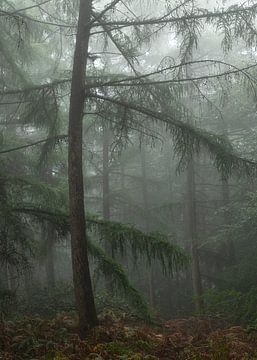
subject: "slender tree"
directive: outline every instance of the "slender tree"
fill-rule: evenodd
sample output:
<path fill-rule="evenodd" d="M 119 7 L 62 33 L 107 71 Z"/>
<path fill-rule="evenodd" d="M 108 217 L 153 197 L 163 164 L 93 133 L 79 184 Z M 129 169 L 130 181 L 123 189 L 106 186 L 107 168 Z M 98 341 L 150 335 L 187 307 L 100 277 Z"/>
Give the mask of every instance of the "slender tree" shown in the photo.
<path fill-rule="evenodd" d="M 194 161 L 192 157 L 189 161 L 187 172 L 187 195 L 186 202 L 188 214 L 188 235 L 190 242 L 191 246 L 192 262 L 192 275 L 193 289 L 196 309 L 199 313 L 203 309 L 203 305 L 202 294 L 203 294 L 200 268 L 199 249 L 198 237 L 197 224 L 196 200 L 195 179 Z"/>
<path fill-rule="evenodd" d="M 141 150 L 141 161 L 142 183 L 142 190 L 143 202 L 143 206 L 145 221 L 144 228 L 146 232 L 150 232 L 149 210 L 150 212 L 149 205 L 149 195 L 147 177 L 147 171 L 146 158 L 145 149 L 144 145 L 142 145 Z M 154 307 L 155 301 L 155 297 L 154 280 L 152 266 L 149 270 L 148 275 L 148 286 L 150 303 L 151 307 Z"/>
<path fill-rule="evenodd" d="M 71 242 L 74 286 L 76 303 L 79 316 L 79 332 L 81 337 L 85 337 L 87 330 L 97 325 L 97 318 L 93 292 L 91 281 L 88 257 L 86 227 L 84 207 L 84 191 L 82 167 L 82 124 L 84 109 L 85 95 L 85 77 L 88 55 L 88 51 L 90 32 L 90 24 L 92 8 L 92 0 L 80 0 L 79 15 L 73 66 L 71 88 L 69 118 L 69 136 L 68 159 L 69 192 L 70 210 L 71 238 Z"/>

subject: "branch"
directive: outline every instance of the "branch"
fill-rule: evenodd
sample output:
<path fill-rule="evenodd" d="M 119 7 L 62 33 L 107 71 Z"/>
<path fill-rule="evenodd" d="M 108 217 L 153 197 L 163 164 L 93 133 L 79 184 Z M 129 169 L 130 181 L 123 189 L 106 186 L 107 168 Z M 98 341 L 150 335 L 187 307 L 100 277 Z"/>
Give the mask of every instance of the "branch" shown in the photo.
<path fill-rule="evenodd" d="M 0 10 L 0 16 L 11 16 L 23 11 L 29 10 L 34 8 L 39 7 L 53 0 L 46 0 L 38 4 L 33 5 L 23 8 L 18 9 L 10 12 L 8 11 Z"/>
<path fill-rule="evenodd" d="M 113 86 L 114 87 L 137 86 L 142 86 L 164 84 L 175 83 L 179 83 L 192 81 L 205 80 L 227 76 L 236 74 L 241 72 L 251 81 L 256 80 L 250 77 L 250 76 L 246 71 L 253 68 L 257 66 L 257 64 L 253 64 L 243 68 L 238 68 L 232 65 L 225 63 L 221 61 L 209 60 L 199 60 L 201 61 L 189 62 L 177 65 L 160 70 L 150 73 L 129 78 L 125 78 L 100 84 L 89 84 L 87 88 L 96 88 Z M 165 71 L 192 64 L 199 63 L 204 63 L 211 62 L 219 64 L 224 64 L 233 68 L 234 70 L 222 72 L 222 73 L 210 75 L 203 75 L 198 77 L 182 78 L 177 79 L 157 80 L 150 81 L 144 82 L 136 82 L 145 78 L 158 74 L 162 73 Z M 128 83 L 132 81 L 134 83 Z"/>
<path fill-rule="evenodd" d="M 111 98 L 95 93 L 89 93 L 88 96 L 89 97 L 104 101 L 107 101 L 114 104 L 137 112 L 162 122 L 168 126 L 173 136 L 175 144 L 175 153 L 181 156 L 181 162 L 193 155 L 192 152 L 200 153 L 201 147 L 207 149 L 214 161 L 216 168 L 226 177 L 230 176 L 232 172 L 242 173 L 252 177 L 257 174 L 257 163 L 253 161 L 243 158 L 235 153 L 231 145 L 224 136 L 219 136 L 215 134 L 193 126 L 180 120 L 175 119 L 172 115 L 159 112 L 122 100 Z"/>
<path fill-rule="evenodd" d="M 20 146 L 13 148 L 8 149 L 0 151 L 0 154 L 4 154 L 20 150 L 39 145 L 39 144 L 44 143 L 51 140 L 62 140 L 68 138 L 68 135 L 57 135 L 59 136 L 52 137 L 45 139 L 44 139 L 34 142 L 33 143 Z"/>
<path fill-rule="evenodd" d="M 55 87 L 59 85 L 60 85 L 71 82 L 71 79 L 63 79 L 61 80 L 57 80 L 50 83 L 46 83 L 41 85 L 36 85 L 29 87 L 21 89 L 16 89 L 0 91 L 0 96 L 13 95 L 21 94 L 25 93 L 29 93 L 33 91 L 40 91 L 48 88 Z"/>
<path fill-rule="evenodd" d="M 205 12 L 200 14 L 196 14 L 186 15 L 180 17 L 164 18 L 165 17 L 140 20 L 129 21 L 125 20 L 117 21 L 107 21 L 100 24 L 100 25 L 109 26 L 123 27 L 138 26 L 150 25 L 169 24 L 181 22 L 200 20 L 204 19 L 219 18 L 226 16 L 236 15 L 247 12 L 251 12 L 257 9 L 257 4 L 247 7 L 241 7 L 225 10 L 227 11 Z M 100 26 L 95 24 L 94 26 Z"/>
<path fill-rule="evenodd" d="M 117 5 L 121 0 L 113 0 L 112 2 L 103 9 L 103 11 L 97 14 L 96 13 L 93 15 L 93 19 L 92 20 L 87 26 L 91 27 L 95 22 L 101 19 L 103 15 Z"/>

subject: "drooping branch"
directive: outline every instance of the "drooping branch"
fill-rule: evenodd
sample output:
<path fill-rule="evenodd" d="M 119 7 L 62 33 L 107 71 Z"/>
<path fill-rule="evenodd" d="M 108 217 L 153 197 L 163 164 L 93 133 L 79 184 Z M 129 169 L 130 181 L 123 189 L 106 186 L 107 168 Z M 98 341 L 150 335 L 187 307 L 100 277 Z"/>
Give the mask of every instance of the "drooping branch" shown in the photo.
<path fill-rule="evenodd" d="M 234 75 L 241 73 L 248 78 L 249 82 L 256 82 L 257 80 L 246 71 L 257 67 L 257 64 L 253 64 L 240 68 L 232 64 L 228 63 L 218 60 L 204 60 L 192 61 L 169 66 L 155 71 L 144 74 L 138 74 L 132 77 L 130 76 L 120 78 L 100 83 L 101 82 L 94 82 L 95 78 L 94 76 L 88 76 L 87 78 L 89 82 L 86 88 L 117 87 L 121 87 L 130 86 L 163 84 L 168 83 L 180 83 L 192 81 L 213 79 L 227 76 Z M 204 64 L 204 63 L 208 64 L 219 65 L 223 65 L 229 67 L 233 69 L 216 74 L 207 75 L 203 75 L 198 77 L 190 78 L 184 78 L 161 80 L 155 80 L 144 82 L 137 83 L 141 80 L 146 79 L 155 75 L 161 74 L 167 71 L 175 70 L 175 69 L 190 65 L 199 64 Z M 35 91 L 40 91 L 57 87 L 63 84 L 70 83 L 72 79 L 60 79 L 52 82 L 20 89 L 12 89 L 8 90 L 0 91 L 0 96 L 16 95 L 23 94 L 27 94 L 31 93 Z M 18 105 L 18 101 L 13 103 Z M 112 74 L 106 76 L 112 76 Z"/>
<path fill-rule="evenodd" d="M 199 61 L 194 61 L 177 65 L 175 65 L 153 72 L 132 77 L 123 78 L 119 80 L 115 80 L 103 83 L 94 84 L 89 84 L 88 87 L 90 88 L 113 87 L 139 86 L 147 86 L 160 84 L 179 83 L 190 82 L 202 80 L 208 80 L 217 78 L 224 77 L 241 73 L 247 77 L 250 82 L 256 81 L 256 79 L 252 78 L 246 71 L 251 69 L 257 67 L 257 64 L 253 64 L 242 68 L 239 68 L 231 64 L 226 63 L 221 61 L 211 60 L 201 60 Z M 139 81 L 155 75 L 160 74 L 168 70 L 173 70 L 177 68 L 198 63 L 207 63 L 220 64 L 228 66 L 234 69 L 226 71 L 216 74 L 197 76 L 188 78 L 180 78 L 161 80 L 152 80 L 145 82 Z"/>
<path fill-rule="evenodd" d="M 190 259 L 182 249 L 172 243 L 166 235 L 159 233 L 145 233 L 130 225 L 125 225 L 117 222 L 107 221 L 91 215 L 87 214 L 85 219 L 90 230 L 96 232 L 100 237 L 105 237 L 116 253 L 123 254 L 129 249 L 132 251 L 135 262 L 136 262 L 142 258 L 146 259 L 150 266 L 155 260 L 160 262 L 164 273 L 172 276 L 175 272 L 185 268 L 188 264 Z M 11 208 L 11 211 L 26 214 L 36 218 L 51 222 L 55 225 L 57 229 L 61 234 L 65 234 L 70 231 L 69 218 L 66 213 L 32 206 Z"/>
<path fill-rule="evenodd" d="M 202 148 L 206 149 L 214 160 L 214 164 L 219 171 L 226 177 L 230 176 L 234 172 L 251 176 L 255 175 L 257 172 L 257 163 L 253 161 L 244 158 L 237 154 L 230 143 L 226 138 L 196 127 L 177 119 L 170 114 L 155 111 L 137 104 L 127 102 L 122 99 L 112 98 L 95 93 L 90 93 L 89 97 L 109 102 L 121 107 L 123 107 L 134 111 L 166 124 L 168 128 L 171 132 L 175 143 L 174 147 L 175 153 L 181 156 L 181 161 L 187 160 L 194 152 L 198 154 Z"/>
<path fill-rule="evenodd" d="M 137 290 L 133 287 L 129 281 L 125 272 L 121 265 L 108 256 L 101 247 L 100 247 L 95 243 L 89 239 L 88 244 L 89 251 L 96 261 L 102 273 L 107 277 L 111 277 L 115 284 L 119 289 L 123 291 L 126 297 L 130 302 L 143 316 L 147 320 L 151 320 L 151 316 L 147 305 Z"/>
<path fill-rule="evenodd" d="M 2 150 L 1 149 L 0 154 L 4 154 L 20 150 L 25 149 L 27 148 L 36 146 L 46 142 L 56 140 L 56 141 L 60 141 L 66 139 L 67 139 L 68 135 L 60 135 L 50 138 L 39 140 L 35 142 L 29 144 L 23 145 L 8 149 Z"/>
<path fill-rule="evenodd" d="M 113 254 L 118 253 L 122 255 L 126 254 L 126 253 L 129 248 L 132 252 L 134 261 L 136 262 L 141 258 L 146 258 L 150 266 L 155 261 L 160 261 L 164 274 L 174 275 L 174 272 L 178 271 L 186 267 L 189 262 L 189 257 L 177 246 L 171 243 L 168 237 L 160 233 L 145 233 L 131 226 L 126 225 L 111 221 L 108 221 L 87 215 L 87 221 L 91 229 L 96 231 L 99 235 L 101 239 L 105 239 L 111 244 Z"/>

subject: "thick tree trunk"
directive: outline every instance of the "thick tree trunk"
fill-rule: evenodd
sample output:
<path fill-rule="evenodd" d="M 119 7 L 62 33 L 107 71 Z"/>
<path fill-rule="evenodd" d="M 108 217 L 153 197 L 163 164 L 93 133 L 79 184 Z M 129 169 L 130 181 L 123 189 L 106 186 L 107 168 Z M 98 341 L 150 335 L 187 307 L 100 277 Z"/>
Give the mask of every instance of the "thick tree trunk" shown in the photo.
<path fill-rule="evenodd" d="M 76 304 L 79 317 L 79 332 L 81 337 L 85 337 L 88 330 L 97 324 L 97 318 L 89 266 L 87 245 L 86 226 L 84 208 L 84 192 L 82 162 L 82 124 L 84 108 L 85 94 L 85 75 L 87 62 L 90 31 L 90 22 L 92 7 L 92 0 L 81 0 L 80 4 L 78 26 L 77 32 L 73 66 L 71 89 L 69 117 L 69 136 L 68 159 L 69 195 L 70 211 L 71 241 L 73 276 Z"/>
<path fill-rule="evenodd" d="M 197 221 L 196 214 L 195 188 L 195 177 L 194 162 L 192 158 L 189 162 L 187 172 L 187 199 L 188 221 L 188 234 L 191 245 L 192 265 L 192 273 L 193 289 L 196 309 L 199 313 L 203 308 L 202 291 L 202 282 L 201 278 L 198 245 Z"/>

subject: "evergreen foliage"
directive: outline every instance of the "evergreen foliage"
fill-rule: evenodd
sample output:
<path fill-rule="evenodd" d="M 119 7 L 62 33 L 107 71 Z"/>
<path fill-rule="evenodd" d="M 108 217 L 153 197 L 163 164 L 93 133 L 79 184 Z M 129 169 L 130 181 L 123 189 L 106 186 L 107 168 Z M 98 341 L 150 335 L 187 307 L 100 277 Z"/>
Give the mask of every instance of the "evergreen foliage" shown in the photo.
<path fill-rule="evenodd" d="M 83 135 L 85 181 L 86 221 L 92 239 L 88 243 L 88 248 L 103 274 L 113 279 L 116 285 L 146 317 L 150 316 L 147 306 L 123 269 L 123 259 L 139 266 L 145 260 L 159 280 L 161 271 L 166 275 L 177 275 L 177 281 L 185 285 L 187 301 L 191 294 L 191 288 L 184 271 L 191 262 L 183 247 L 189 248 L 184 227 L 188 224 L 185 212 L 183 171 L 187 169 L 189 163 L 195 165 L 197 182 L 215 179 L 215 187 L 222 183 L 223 199 L 216 189 L 215 200 L 209 193 L 206 200 L 214 210 L 205 210 L 201 207 L 206 195 L 196 182 L 194 198 L 196 224 L 201 228 L 199 234 L 200 271 L 207 274 L 203 285 L 216 289 L 208 296 L 212 313 L 224 307 L 224 315 L 233 302 L 238 308 L 242 299 L 243 305 L 240 314 L 249 308 L 249 315 L 234 317 L 234 321 L 254 321 L 256 316 L 253 305 L 256 301 L 256 291 L 253 281 L 256 270 L 255 254 L 256 222 L 256 198 L 255 193 L 241 211 L 230 207 L 230 194 L 225 195 L 227 187 L 237 185 L 243 193 L 245 186 L 245 175 L 254 179 L 257 174 L 255 114 L 256 90 L 256 61 L 253 49 L 257 41 L 255 26 L 257 15 L 257 6 L 252 1 L 215 8 L 212 4 L 203 8 L 194 0 L 160 2 L 155 18 L 140 11 L 138 2 L 115 0 L 105 6 L 97 0 L 85 29 L 91 31 L 85 85 L 80 95 L 85 100 L 83 114 L 85 125 Z M 10 272 L 15 271 L 15 279 L 21 278 L 37 261 L 43 226 L 51 225 L 63 241 L 71 234 L 68 214 L 67 183 L 68 98 L 70 94 L 72 57 L 79 3 L 53 1 L 21 8 L 15 3 L 3 0 L 0 11 L 0 59 L 1 63 L 0 84 L 0 259 L 3 275 L 0 281 L 10 283 Z M 161 193 L 166 185 L 166 195 L 161 194 L 158 202 L 151 193 L 152 208 L 146 209 L 140 204 L 142 175 L 138 169 L 137 159 L 132 159 L 133 171 L 126 169 L 126 162 L 122 156 L 128 157 L 138 143 L 152 144 L 149 153 L 156 156 L 148 165 L 153 167 L 159 178 L 144 180 L 151 189 L 153 180 Z M 118 221 L 107 221 L 90 213 L 102 213 L 103 157 L 103 130 L 107 123 L 112 135 L 108 149 L 107 175 L 110 186 L 109 198 L 112 218 Z M 207 54 L 202 51 L 207 31 L 216 33 L 214 51 Z M 226 264 L 228 244 L 232 242 L 236 247 L 237 262 Z M 170 53 L 164 52 L 161 46 L 156 51 L 152 45 L 159 40 L 170 44 Z M 146 10 L 151 14 L 156 2 L 143 1 Z M 159 232 L 158 227 L 169 233 L 177 233 L 176 242 L 183 246 L 174 245 L 174 237 Z M 145 228 L 147 220 L 155 231 L 145 233 L 136 227 Z M 176 295 L 180 291 L 173 280 L 170 285 Z M 220 174 L 209 168 L 209 157 Z M 161 297 L 162 283 L 155 292 L 156 298 Z M 54 235 L 49 244 L 56 248 L 56 239 Z M 124 225 L 132 218 L 135 225 Z M 175 167 L 180 178 L 174 180 Z M 151 278 L 149 288 L 158 281 Z M 242 125 L 235 127 L 234 120 Z M 238 135 L 242 129 L 244 137 Z M 126 184 L 132 186 L 127 191 Z"/>
<path fill-rule="evenodd" d="M 137 290 L 131 285 L 125 272 L 121 265 L 119 264 L 111 258 L 107 256 L 103 249 L 96 244 L 92 241 L 88 241 L 89 251 L 91 255 L 95 258 L 98 264 L 99 269 L 107 278 L 111 278 L 112 282 L 117 288 L 123 292 L 126 298 L 130 301 L 131 305 L 135 307 L 143 318 L 147 320 L 151 319 L 150 311 L 146 303 L 142 298 Z"/>

